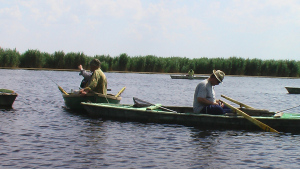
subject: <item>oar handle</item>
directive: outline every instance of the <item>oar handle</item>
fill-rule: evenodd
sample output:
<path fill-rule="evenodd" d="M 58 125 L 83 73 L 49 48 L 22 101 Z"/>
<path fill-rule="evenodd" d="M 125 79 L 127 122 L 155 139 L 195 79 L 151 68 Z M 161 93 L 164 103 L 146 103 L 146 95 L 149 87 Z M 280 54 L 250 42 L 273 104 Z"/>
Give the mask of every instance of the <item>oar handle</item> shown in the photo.
<path fill-rule="evenodd" d="M 126 88 L 127 87 L 123 87 L 115 96 L 116 97 L 118 97 Z"/>
<path fill-rule="evenodd" d="M 239 105 L 240 105 L 240 107 L 250 108 L 251 109 L 255 109 L 252 107 L 237 101 L 231 98 L 224 95 L 222 95 L 220 96 L 230 101 Z"/>
<path fill-rule="evenodd" d="M 70 95 L 61 87 L 53 80 L 46 75 L 44 73 L 44 75 L 58 86 L 58 88 L 63 94 L 68 95 Z"/>

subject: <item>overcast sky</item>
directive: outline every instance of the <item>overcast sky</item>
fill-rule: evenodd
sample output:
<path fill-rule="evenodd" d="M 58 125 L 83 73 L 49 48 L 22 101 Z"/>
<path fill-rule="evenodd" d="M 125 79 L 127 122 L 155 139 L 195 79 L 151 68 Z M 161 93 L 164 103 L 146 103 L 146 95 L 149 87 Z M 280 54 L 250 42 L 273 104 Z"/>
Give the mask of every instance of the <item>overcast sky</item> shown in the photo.
<path fill-rule="evenodd" d="M 207 57 L 212 58 L 220 57 L 227 58 L 233 56 L 245 58 L 300 60 L 300 0 L 295 0 L 0 0 L 0 47 L 14 49 L 22 53 L 29 49 L 37 49 L 43 52 L 53 53 L 57 51 L 72 52 L 83 52 L 89 56 L 108 54 L 112 56 L 117 56 L 122 53 L 126 53 L 130 56 L 139 56 L 154 55 L 164 57 L 175 56 L 193 58 Z"/>

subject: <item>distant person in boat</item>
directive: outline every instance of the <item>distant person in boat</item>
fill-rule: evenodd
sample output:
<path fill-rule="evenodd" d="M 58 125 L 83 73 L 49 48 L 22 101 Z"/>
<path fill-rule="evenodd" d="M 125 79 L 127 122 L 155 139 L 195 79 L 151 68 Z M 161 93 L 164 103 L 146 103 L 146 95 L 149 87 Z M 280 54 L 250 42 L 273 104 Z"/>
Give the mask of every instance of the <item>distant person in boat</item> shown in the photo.
<path fill-rule="evenodd" d="M 85 87 L 89 86 L 92 74 L 92 73 L 91 71 L 87 71 L 83 69 L 82 65 L 79 65 L 78 68 L 80 71 L 79 75 L 82 75 L 84 78 L 81 83 L 80 86 L 81 88 L 85 88 Z"/>
<path fill-rule="evenodd" d="M 90 69 L 93 73 L 91 77 L 90 84 L 86 87 L 83 89 L 81 89 L 79 93 L 84 96 L 85 95 L 88 93 L 93 91 L 94 92 L 100 93 L 106 95 L 107 91 L 107 80 L 105 75 L 100 68 L 101 66 L 101 62 L 97 59 L 93 59 L 90 63 Z"/>
<path fill-rule="evenodd" d="M 230 111 L 230 109 L 218 100 L 216 100 L 215 95 L 214 86 L 219 84 L 222 83 L 225 76 L 224 72 L 220 70 L 213 70 L 213 72 L 208 79 L 206 79 L 200 82 L 195 89 L 193 107 L 194 113 L 209 114 L 220 115 L 231 112 Z"/>
<path fill-rule="evenodd" d="M 194 71 L 191 69 L 190 69 L 187 75 L 187 76 L 192 77 L 194 77 Z"/>

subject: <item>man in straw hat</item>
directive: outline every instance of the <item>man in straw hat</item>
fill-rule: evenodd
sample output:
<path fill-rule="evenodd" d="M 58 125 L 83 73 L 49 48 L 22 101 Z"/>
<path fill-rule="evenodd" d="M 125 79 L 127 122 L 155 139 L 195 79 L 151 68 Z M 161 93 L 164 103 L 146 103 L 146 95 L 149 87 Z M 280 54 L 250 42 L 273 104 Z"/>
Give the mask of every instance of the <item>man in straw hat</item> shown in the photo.
<path fill-rule="evenodd" d="M 216 100 L 215 95 L 214 87 L 215 85 L 219 85 L 219 83 L 222 83 L 225 76 L 224 72 L 220 70 L 213 70 L 213 72 L 208 79 L 206 79 L 200 82 L 195 89 L 193 107 L 194 113 L 208 114 L 212 114 L 219 115 L 224 114 L 228 112 L 231 112 L 229 111 L 231 110 L 218 100 Z"/>
<path fill-rule="evenodd" d="M 101 66 L 101 62 L 97 59 L 93 59 L 90 63 L 90 68 L 91 72 L 93 72 L 90 82 L 90 83 L 87 88 L 86 86 L 85 88 L 80 90 L 81 95 L 86 95 L 88 92 L 93 91 L 98 93 L 105 94 L 106 96 L 107 88 L 107 80 L 105 75 L 100 68 Z"/>

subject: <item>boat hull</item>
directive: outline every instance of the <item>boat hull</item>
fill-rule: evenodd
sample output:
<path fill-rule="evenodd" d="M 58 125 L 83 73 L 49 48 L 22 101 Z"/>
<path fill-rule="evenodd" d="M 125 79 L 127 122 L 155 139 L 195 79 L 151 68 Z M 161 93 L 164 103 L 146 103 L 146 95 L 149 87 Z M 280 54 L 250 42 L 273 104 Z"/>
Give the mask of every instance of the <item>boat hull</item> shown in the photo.
<path fill-rule="evenodd" d="M 169 76 L 173 79 L 188 79 L 192 80 L 195 79 L 206 79 L 209 77 L 207 76 L 194 76 L 192 77 L 184 75 L 171 75 Z"/>
<path fill-rule="evenodd" d="M 63 94 L 64 101 L 67 108 L 74 110 L 83 111 L 85 111 L 84 107 L 79 103 L 83 102 L 102 103 L 111 103 L 116 104 L 120 103 L 121 99 L 121 97 L 115 97 L 114 95 L 110 94 L 105 95 L 101 94 L 92 94 L 90 93 L 85 96 L 82 96 L 78 94 L 69 93 L 69 95 L 67 95 Z"/>
<path fill-rule="evenodd" d="M 300 94 L 300 88 L 292 87 L 285 87 L 288 92 L 288 93 L 293 94 Z"/>
<path fill-rule="evenodd" d="M 5 89 L 0 89 L 0 105 L 1 107 L 5 107 L 6 109 L 6 107 L 11 108 L 15 100 L 18 95 L 18 94 L 11 90 Z"/>
<path fill-rule="evenodd" d="M 0 94 L 0 106 L 3 107 L 12 107 L 13 104 L 15 100 L 18 95 L 16 94 Z"/>
<path fill-rule="evenodd" d="M 201 127 L 217 129 L 221 130 L 226 129 L 249 130 L 254 130 L 261 131 L 260 128 L 241 116 L 210 115 L 208 114 L 197 114 L 185 112 L 186 113 L 176 113 L 159 110 L 147 110 L 147 108 L 135 108 L 130 105 L 123 105 L 101 104 L 85 103 L 81 103 L 87 111 L 90 116 L 96 117 L 125 120 L 133 121 L 146 122 L 164 123 L 173 124 L 180 124 L 188 126 L 197 126 Z M 268 117 L 253 117 L 258 120 L 281 132 L 300 132 L 300 116 L 296 115 L 295 116 L 291 116 L 287 115 L 280 118 Z M 192 108 L 186 107 L 166 107 L 167 108 L 173 110 L 185 109 L 191 112 Z"/>

